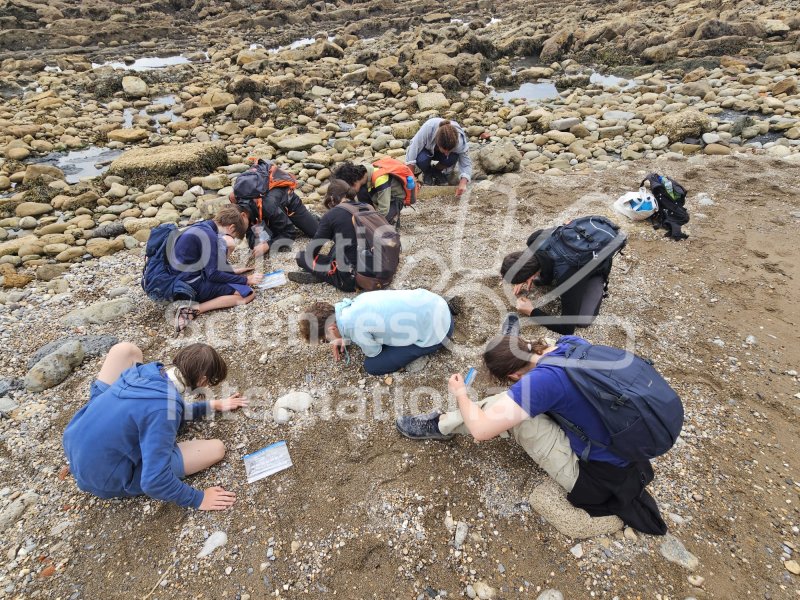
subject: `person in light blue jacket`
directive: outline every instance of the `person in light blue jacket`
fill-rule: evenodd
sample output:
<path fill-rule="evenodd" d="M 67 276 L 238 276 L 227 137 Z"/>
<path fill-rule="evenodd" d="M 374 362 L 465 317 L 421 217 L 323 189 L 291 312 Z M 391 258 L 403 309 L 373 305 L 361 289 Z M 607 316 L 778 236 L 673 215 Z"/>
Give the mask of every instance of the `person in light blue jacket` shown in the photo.
<path fill-rule="evenodd" d="M 381 375 L 395 372 L 418 358 L 432 353 L 444 347 L 445 340 L 452 336 L 454 325 L 453 317 L 448 301 L 426 289 L 410 290 L 382 290 L 363 293 L 353 299 L 345 299 L 335 305 L 318 301 L 308 307 L 299 318 L 300 333 L 307 342 L 330 341 L 334 358 L 338 361 L 343 356 L 348 357 L 347 345 L 353 343 L 360 347 L 366 357 L 364 364 L 366 372 L 372 375 Z"/>
<path fill-rule="evenodd" d="M 435 117 L 427 120 L 413 137 L 408 147 L 405 162 L 412 170 L 416 167 L 423 173 L 423 185 L 447 185 L 449 176 L 457 168 L 459 181 L 455 196 L 462 196 L 472 176 L 472 163 L 469 154 L 468 136 L 457 122 Z"/>
<path fill-rule="evenodd" d="M 235 494 L 216 486 L 200 491 L 180 481 L 185 477 L 205 469 L 222 460 L 226 447 L 219 439 L 175 442 L 179 428 L 184 422 L 205 416 L 212 411 L 230 411 L 247 405 L 247 401 L 237 394 L 225 399 L 185 404 L 182 393 L 216 385 L 227 376 L 227 364 L 213 348 L 205 344 L 192 344 L 179 351 L 173 361 L 174 366 L 168 369 L 158 362 L 142 364 L 142 351 L 131 343 L 120 343 L 111 348 L 97 377 L 91 386 L 89 402 L 76 413 L 64 432 L 63 444 L 70 468 L 80 489 L 101 498 L 128 497 L 142 495 L 202 510 L 222 510 L 234 505 Z"/>

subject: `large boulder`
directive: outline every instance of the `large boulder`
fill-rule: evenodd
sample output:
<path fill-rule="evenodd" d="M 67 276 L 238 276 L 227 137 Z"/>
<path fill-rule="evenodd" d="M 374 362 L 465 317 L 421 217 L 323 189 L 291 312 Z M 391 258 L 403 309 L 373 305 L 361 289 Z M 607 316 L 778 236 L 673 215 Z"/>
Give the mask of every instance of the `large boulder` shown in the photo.
<path fill-rule="evenodd" d="M 114 161 L 109 168 L 108 174 L 122 177 L 126 183 L 143 189 L 152 184 L 167 184 L 176 179 L 188 180 L 194 177 L 206 175 L 219 167 L 227 164 L 228 160 L 224 144 L 215 142 L 202 142 L 147 148 L 138 148 L 127 151 Z"/>
<path fill-rule="evenodd" d="M 667 114 L 659 119 L 654 124 L 657 132 L 668 137 L 671 143 L 682 141 L 688 137 L 693 137 L 698 138 L 709 129 L 711 122 L 710 116 L 693 109 L 686 109 L 681 111 Z"/>
<path fill-rule="evenodd" d="M 39 216 L 53 211 L 53 208 L 50 204 L 33 202 L 22 202 L 16 207 L 15 211 L 16 217 Z"/>
<path fill-rule="evenodd" d="M 497 144 L 483 146 L 478 153 L 478 157 L 480 165 L 487 174 L 512 172 L 518 170 L 522 159 L 522 155 L 511 142 L 502 142 Z"/>
<path fill-rule="evenodd" d="M 62 345 L 56 350 L 44 357 L 29 370 L 25 378 L 25 386 L 28 391 L 39 392 L 50 388 L 64 381 L 71 373 L 84 359 L 84 351 L 80 342 L 75 339 Z"/>
<path fill-rule="evenodd" d="M 133 98 L 140 98 L 147 95 L 148 91 L 148 86 L 142 79 L 136 76 L 124 76 L 122 79 L 122 88 L 126 96 Z"/>
<path fill-rule="evenodd" d="M 216 89 L 211 89 L 200 98 L 200 107 L 210 107 L 216 110 L 223 109 L 228 105 L 236 102 L 235 96 L 233 94 Z"/>
<path fill-rule="evenodd" d="M 104 356 L 109 351 L 111 347 L 118 343 L 118 339 L 112 335 L 76 335 L 74 336 L 68 336 L 47 344 L 40 348 L 28 361 L 27 368 L 31 369 L 45 357 L 59 349 L 67 343 L 78 341 L 81 345 L 85 356 L 94 357 Z M 52 265 L 55 266 L 63 266 L 61 265 Z"/>
<path fill-rule="evenodd" d="M 146 130 L 137 128 L 131 128 L 129 129 L 118 129 L 107 132 L 107 140 L 112 141 L 126 143 L 133 143 L 147 139 L 150 133 Z"/>
<path fill-rule="evenodd" d="M 62 324 L 68 326 L 84 326 L 90 324 L 103 324 L 114 320 L 130 312 L 135 306 L 134 301 L 126 296 L 112 300 L 103 302 L 99 302 L 84 308 L 73 310 L 61 319 Z"/>
<path fill-rule="evenodd" d="M 478 54 L 461 53 L 455 56 L 448 56 L 444 50 L 438 50 L 435 47 L 415 54 L 413 63 L 409 71 L 409 78 L 425 83 L 432 79 L 440 79 L 446 75 L 455 76 L 460 84 L 464 86 L 474 85 L 480 80 L 482 64 L 482 57 Z"/>
<path fill-rule="evenodd" d="M 565 490 L 552 479 L 548 478 L 535 488 L 529 499 L 531 507 L 562 534 L 573 539 L 584 539 L 604 535 L 610 535 L 623 528 L 623 523 L 617 516 L 592 517 L 585 511 L 572 505 L 567 499 Z"/>
<path fill-rule="evenodd" d="M 23 178 L 23 184 L 27 185 L 39 183 L 49 183 L 56 180 L 63 180 L 65 176 L 64 172 L 57 167 L 42 163 L 37 164 L 31 164 L 27 166 Z"/>
<path fill-rule="evenodd" d="M 308 150 L 317 145 L 321 145 L 323 141 L 322 137 L 318 134 L 308 133 L 303 134 L 287 136 L 274 140 L 274 145 L 284 152 Z"/>
<path fill-rule="evenodd" d="M 440 110 L 449 108 L 450 103 L 446 96 L 440 92 L 428 92 L 424 93 L 421 93 L 416 96 L 416 100 L 419 111 L 423 112 L 431 110 Z"/>

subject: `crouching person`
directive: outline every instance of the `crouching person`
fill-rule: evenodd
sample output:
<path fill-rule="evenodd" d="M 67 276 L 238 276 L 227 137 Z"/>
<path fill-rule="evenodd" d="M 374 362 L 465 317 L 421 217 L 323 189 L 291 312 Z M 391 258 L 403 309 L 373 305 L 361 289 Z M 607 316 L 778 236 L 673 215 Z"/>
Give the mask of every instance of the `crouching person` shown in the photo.
<path fill-rule="evenodd" d="M 667 529 L 655 501 L 645 488 L 655 477 L 647 457 L 665 452 L 677 437 L 683 418 L 683 410 L 678 397 L 656 372 L 642 367 L 639 358 L 632 355 L 633 371 L 624 367 L 625 361 L 619 361 L 619 371 L 609 371 L 619 378 L 634 377 L 631 389 L 649 389 L 660 395 L 658 423 L 670 425 L 659 443 L 641 433 L 623 457 L 612 443 L 606 420 L 597 407 L 603 401 L 590 401 L 579 384 L 582 378 L 575 372 L 582 371 L 588 374 L 603 373 L 594 361 L 588 360 L 586 365 L 572 366 L 587 356 L 592 359 L 596 348 L 623 358 L 625 351 L 592 345 L 577 336 L 563 336 L 552 347 L 543 342 L 530 342 L 515 336 L 500 336 L 489 342 L 483 359 L 489 371 L 498 378 L 514 382 L 509 390 L 474 403 L 469 398 L 461 375 L 452 375 L 448 387 L 457 400 L 458 410 L 447 413 L 400 417 L 396 422 L 399 433 L 411 439 L 449 440 L 454 434 L 470 434 L 477 441 L 488 440 L 508 431 L 540 467 L 568 492 L 568 501 L 594 516 L 618 515 L 625 524 L 645 533 L 663 535 Z M 638 406 L 638 402 L 627 398 L 628 406 Z"/>
<path fill-rule="evenodd" d="M 416 359 L 439 350 L 453 333 L 454 321 L 448 302 L 444 298 L 424 289 L 410 290 L 382 290 L 363 293 L 353 299 L 346 299 L 334 305 L 327 303 L 317 302 L 308 307 L 299 320 L 300 332 L 305 341 L 312 343 L 325 341 L 330 342 L 334 358 L 337 362 L 344 356 L 349 363 L 348 345 L 353 343 L 360 347 L 366 357 L 364 364 L 365 369 L 369 375 L 381 375 L 396 372 Z"/>
<path fill-rule="evenodd" d="M 201 491 L 181 482 L 185 477 L 203 470 L 222 460 L 225 454 L 225 445 L 218 439 L 175 442 L 181 423 L 205 416 L 213 411 L 231 411 L 247 405 L 247 401 L 237 394 L 225 399 L 185 404 L 182 395 L 195 389 L 213 386 L 223 381 L 228 373 L 226 363 L 212 346 L 197 343 L 183 348 L 175 355 L 171 369 L 157 362 L 144 364 L 141 350 L 132 343 L 120 343 L 111 348 L 91 389 L 89 402 L 75 414 L 64 432 L 63 443 L 70 467 L 79 488 L 101 498 L 128 497 L 142 495 L 202 510 L 223 510 L 235 504 L 235 494 L 216 486 Z"/>

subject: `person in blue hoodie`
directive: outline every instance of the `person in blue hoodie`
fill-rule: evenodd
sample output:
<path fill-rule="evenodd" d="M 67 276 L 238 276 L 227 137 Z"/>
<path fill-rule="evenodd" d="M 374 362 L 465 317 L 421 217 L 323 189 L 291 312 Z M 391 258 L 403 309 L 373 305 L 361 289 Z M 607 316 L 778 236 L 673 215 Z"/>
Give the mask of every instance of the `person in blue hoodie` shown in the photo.
<path fill-rule="evenodd" d="M 444 347 L 445 340 L 452 336 L 454 328 L 453 312 L 445 299 L 425 289 L 410 290 L 381 290 L 363 293 L 353 299 L 345 299 L 335 305 L 318 301 L 308 307 L 298 320 L 301 336 L 308 342 L 321 342 L 326 339 L 331 345 L 334 359 L 338 361 L 343 356 L 349 360 L 347 345 L 353 343 L 360 347 L 366 357 L 364 364 L 365 370 L 371 375 L 381 375 L 395 372 L 418 358 L 432 353 Z"/>
<path fill-rule="evenodd" d="M 101 498 L 131 497 L 141 495 L 201 510 L 225 510 L 235 503 L 235 494 L 217 486 L 199 490 L 184 483 L 182 478 L 203 470 L 222 460 L 225 454 L 225 445 L 218 439 L 175 442 L 179 428 L 185 422 L 205 416 L 214 411 L 227 412 L 246 406 L 249 402 L 238 394 L 225 399 L 185 404 L 182 394 L 216 385 L 226 378 L 227 365 L 214 348 L 197 342 L 182 349 L 175 355 L 171 369 L 157 362 L 142 364 L 142 351 L 132 343 L 120 343 L 111 348 L 96 379 L 91 386 L 89 402 L 76 413 L 66 428 L 63 437 L 63 446 L 73 475 L 80 489 Z"/>
<path fill-rule="evenodd" d="M 235 269 L 227 262 L 228 246 L 223 239 L 226 235 L 240 240 L 245 235 L 247 228 L 246 218 L 237 206 L 231 205 L 220 209 L 213 219 L 202 221 L 191 226 L 178 236 L 170 260 L 170 265 L 180 279 L 194 289 L 196 305 L 178 307 L 175 317 L 176 334 L 188 326 L 189 322 L 204 313 L 248 303 L 255 297 L 252 287 L 262 281 L 264 275 L 257 273 L 244 274 L 251 270 L 243 268 Z"/>

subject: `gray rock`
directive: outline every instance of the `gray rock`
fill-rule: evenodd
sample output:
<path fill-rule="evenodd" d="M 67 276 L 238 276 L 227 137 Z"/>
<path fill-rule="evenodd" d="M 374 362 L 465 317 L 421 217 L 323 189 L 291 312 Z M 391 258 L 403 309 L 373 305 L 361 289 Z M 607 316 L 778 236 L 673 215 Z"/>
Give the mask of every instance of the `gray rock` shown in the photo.
<path fill-rule="evenodd" d="M 122 79 L 122 87 L 125 94 L 129 97 L 133 97 L 138 98 L 147 95 L 148 90 L 148 86 L 141 78 L 134 76 L 124 76 Z"/>
<path fill-rule="evenodd" d="M 33 492 L 25 492 L 6 507 L 0 514 L 0 532 L 4 531 L 21 517 L 29 508 L 35 504 L 38 499 L 38 495 Z"/>
<path fill-rule="evenodd" d="M 568 117 L 566 118 L 556 119 L 550 122 L 550 128 L 554 130 L 563 131 L 569 131 L 570 128 L 581 123 L 581 119 L 577 117 Z"/>
<path fill-rule="evenodd" d="M 697 557 L 687 550 L 681 542 L 671 534 L 667 534 L 659 547 L 660 554 L 669 561 L 679 565 L 691 571 L 695 570 L 699 564 Z"/>
<path fill-rule="evenodd" d="M 305 392 L 292 392 L 283 396 L 276 401 L 273 407 L 273 419 L 278 423 L 287 423 L 291 418 L 293 413 L 302 412 L 310 408 L 314 398 L 309 394 Z"/>
<path fill-rule="evenodd" d="M 55 351 L 49 354 L 36 363 L 28 372 L 25 378 L 25 388 L 32 392 L 39 392 L 50 388 L 64 381 L 71 373 L 84 359 L 83 347 L 79 341 L 73 340 L 62 345 Z"/>
<path fill-rule="evenodd" d="M 287 152 L 293 150 L 298 151 L 307 150 L 317 145 L 321 145 L 323 140 L 320 135 L 311 133 L 300 134 L 302 135 L 287 136 L 276 141 L 274 144 L 280 149 Z"/>
<path fill-rule="evenodd" d="M 416 100 L 419 111 L 423 112 L 431 110 L 439 110 L 448 108 L 451 104 L 445 95 L 439 92 L 428 92 L 426 93 L 421 93 L 416 96 Z"/>
<path fill-rule="evenodd" d="M 481 148 L 478 154 L 479 161 L 483 169 L 487 174 L 498 173 L 506 173 L 518 170 L 522 159 L 522 155 L 511 142 L 502 142 L 501 143 L 485 146 Z"/>
<path fill-rule="evenodd" d="M 603 119 L 609 121 L 619 121 L 626 122 L 632 120 L 636 115 L 632 112 L 616 110 L 610 110 L 603 113 Z"/>
<path fill-rule="evenodd" d="M 52 353 L 68 342 L 77 341 L 82 345 L 85 356 L 96 357 L 105 355 L 110 349 L 114 345 L 118 343 L 118 338 L 112 335 L 75 335 L 65 337 L 49 343 L 37 350 L 28 362 L 27 368 L 30 369 L 46 356 Z"/>
<path fill-rule="evenodd" d="M 468 534 L 469 528 L 468 524 L 462 521 L 458 521 L 456 524 L 454 538 L 454 547 L 460 550 L 466 540 Z"/>
<path fill-rule="evenodd" d="M 18 407 L 18 404 L 10 398 L 6 397 L 0 397 L 0 415 L 4 415 L 10 413 Z"/>
<path fill-rule="evenodd" d="M 216 531 L 207 538 L 201 550 L 197 555 L 197 558 L 203 558 L 212 554 L 216 549 L 225 545 L 228 541 L 228 537 L 226 533 L 222 531 Z"/>
<path fill-rule="evenodd" d="M 96 238 L 114 238 L 127 232 L 122 221 L 111 221 L 103 224 L 94 229 L 91 234 L 91 237 Z"/>
<path fill-rule="evenodd" d="M 0 396 L 5 396 L 8 392 L 18 390 L 23 388 L 25 383 L 20 379 L 16 379 L 0 377 Z"/>
<path fill-rule="evenodd" d="M 552 479 L 547 478 L 532 492 L 529 499 L 531 508 L 537 512 L 560 532 L 565 535 L 574 539 L 582 539 L 615 533 L 623 528 L 623 522 L 616 516 L 592 517 L 585 511 L 575 507 L 567 500 L 565 490 Z"/>
<path fill-rule="evenodd" d="M 74 310 L 61 319 L 61 324 L 69 326 L 82 326 L 90 324 L 101 324 L 109 322 L 118 318 L 130 312 L 136 306 L 132 298 L 124 297 L 105 302 L 100 302 L 85 308 Z"/>
<path fill-rule="evenodd" d="M 111 289 L 108 293 L 108 296 L 113 299 L 114 298 L 120 297 L 125 295 L 129 292 L 129 288 L 124 286 L 120 286 Z"/>
<path fill-rule="evenodd" d="M 547 589 L 542 592 L 537 598 L 536 600 L 564 600 L 564 596 L 559 590 L 553 589 Z"/>

